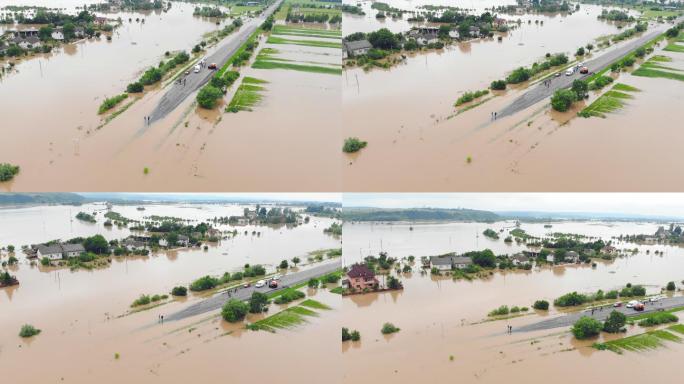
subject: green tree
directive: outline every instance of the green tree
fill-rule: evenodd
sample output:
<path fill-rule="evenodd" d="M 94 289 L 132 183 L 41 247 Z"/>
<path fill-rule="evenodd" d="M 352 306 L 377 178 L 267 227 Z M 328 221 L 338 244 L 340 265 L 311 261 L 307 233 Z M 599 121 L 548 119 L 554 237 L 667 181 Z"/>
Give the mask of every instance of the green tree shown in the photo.
<path fill-rule="evenodd" d="M 625 326 L 627 317 L 622 313 L 614 310 L 610 313 L 608 317 L 605 321 L 603 327 L 603 331 L 610 333 L 616 333 L 620 332 L 623 327 Z"/>
<path fill-rule="evenodd" d="M 248 304 L 242 301 L 235 299 L 230 299 L 224 306 L 222 309 L 222 315 L 223 319 L 229 322 L 234 323 L 243 320 L 251 307 Z"/>
<path fill-rule="evenodd" d="M 104 254 L 109 253 L 109 244 L 105 238 L 101 235 L 94 235 L 94 236 L 86 238 L 83 244 L 84 247 L 87 252 L 91 252 L 97 254 Z"/>
<path fill-rule="evenodd" d="M 588 94 L 588 83 L 582 80 L 578 79 L 573 81 L 571 89 L 575 94 L 576 95 L 576 99 L 579 100 L 584 99 Z"/>
<path fill-rule="evenodd" d="M 578 339 L 585 339 L 596 336 L 599 334 L 603 327 L 603 324 L 597 320 L 591 317 L 583 316 L 572 326 L 571 330 L 574 336 Z"/>
<path fill-rule="evenodd" d="M 287 260 L 282 260 L 279 265 L 279 268 L 282 269 L 286 269 L 290 266 L 289 265 Z"/>
<path fill-rule="evenodd" d="M 534 309 L 541 310 L 548 310 L 549 306 L 549 302 L 545 300 L 538 300 L 534 302 L 533 307 Z"/>
<path fill-rule="evenodd" d="M 344 327 L 342 329 L 342 339 L 343 343 L 345 341 L 351 340 L 351 335 L 348 328 Z"/>
<path fill-rule="evenodd" d="M 676 286 L 674 282 L 675 281 L 671 281 L 669 282 L 668 282 L 666 287 L 667 291 L 674 291 L 676 290 Z"/>
<path fill-rule="evenodd" d="M 576 99 L 576 94 L 572 90 L 566 89 L 562 89 L 555 92 L 551 99 L 551 104 L 553 109 L 560 112 L 564 112 L 568 110 L 572 104 Z"/>
<path fill-rule="evenodd" d="M 44 26 L 40 28 L 38 33 L 39 35 L 40 40 L 44 41 L 49 40 L 51 39 L 53 31 L 53 28 L 50 26 Z"/>
<path fill-rule="evenodd" d="M 383 28 L 379 30 L 368 34 L 368 39 L 371 44 L 374 48 L 381 49 L 389 50 L 396 49 L 400 48 L 399 40 L 396 35 L 386 28 Z"/>
<path fill-rule="evenodd" d="M 221 98 L 223 94 L 221 90 L 211 85 L 207 85 L 201 89 L 198 93 L 196 98 L 199 106 L 205 109 L 212 109 L 216 106 L 217 100 Z"/>
<path fill-rule="evenodd" d="M 62 29 L 64 38 L 66 40 L 70 40 L 74 38 L 75 36 L 75 26 L 72 22 L 68 22 L 64 24 Z"/>
<path fill-rule="evenodd" d="M 259 292 L 254 292 L 250 298 L 249 303 L 249 311 L 252 313 L 262 313 L 269 304 L 269 300 L 267 295 L 263 293 Z"/>
<path fill-rule="evenodd" d="M 295 268 L 300 261 L 301 263 L 301 259 L 299 257 L 295 257 L 291 259 L 292 262 L 295 266 Z"/>

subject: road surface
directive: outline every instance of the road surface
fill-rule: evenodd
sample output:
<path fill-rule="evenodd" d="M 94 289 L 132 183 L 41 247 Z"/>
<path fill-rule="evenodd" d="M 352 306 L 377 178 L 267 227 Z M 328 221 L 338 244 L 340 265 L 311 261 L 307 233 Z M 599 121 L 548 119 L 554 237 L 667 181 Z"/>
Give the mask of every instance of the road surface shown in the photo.
<path fill-rule="evenodd" d="M 237 292 L 231 292 L 229 297 L 229 292 L 222 292 L 215 295 L 202 301 L 191 305 L 179 311 L 164 317 L 164 321 L 170 321 L 181 320 L 193 316 L 220 309 L 229 299 L 234 298 L 242 300 L 248 300 L 255 291 L 267 294 L 281 290 L 286 286 L 293 286 L 305 282 L 314 277 L 318 277 L 336 271 L 342 267 L 341 261 L 338 260 L 293 273 L 284 274 L 280 282 L 280 287 L 276 289 L 272 289 L 267 287 L 255 288 L 253 285 L 246 288 L 240 287 Z"/>
<path fill-rule="evenodd" d="M 205 67 L 196 74 L 190 67 L 190 75 L 178 77 L 185 80 L 185 84 L 182 85 L 174 82 L 171 87 L 162 98 L 149 117 L 151 122 L 162 119 L 176 108 L 189 96 L 199 89 L 209 81 L 215 72 Z M 207 64 L 212 63 L 216 63 L 220 69 L 236 51 L 265 20 L 268 16 L 272 14 L 283 0 L 279 0 L 262 13 L 260 17 L 249 21 L 240 27 L 238 31 L 226 38 L 224 43 L 210 55 L 206 57 Z"/>
<path fill-rule="evenodd" d="M 603 310 L 595 309 L 593 316 L 590 309 L 579 312 L 556 317 L 531 324 L 526 325 L 513 329 L 513 332 L 526 332 L 544 330 L 556 328 L 572 326 L 577 320 L 583 316 L 589 316 L 601 321 L 605 320 L 612 310 L 621 312 L 628 316 L 632 315 L 648 313 L 684 306 L 684 296 L 675 296 L 677 297 L 666 298 L 654 303 L 646 303 L 645 310 L 640 313 L 630 308 L 624 306 L 615 308 L 610 305 L 603 307 Z"/>
<path fill-rule="evenodd" d="M 574 80 L 587 78 L 589 74 L 584 75 L 579 73 L 579 71 L 575 71 L 570 77 L 562 73 L 560 77 L 550 77 L 551 81 L 548 87 L 541 83 L 537 84 L 523 94 L 501 110 L 497 112 L 497 118 L 508 116 L 514 114 L 531 106 L 547 98 L 551 97 L 556 90 L 570 87 Z M 598 72 L 609 66 L 614 62 L 651 40 L 672 26 L 670 23 L 656 26 L 654 30 L 649 31 L 640 37 L 616 49 L 612 50 L 585 62 L 585 66 L 589 68 L 590 72 Z M 675 23 L 681 22 L 684 18 L 680 18 Z"/>

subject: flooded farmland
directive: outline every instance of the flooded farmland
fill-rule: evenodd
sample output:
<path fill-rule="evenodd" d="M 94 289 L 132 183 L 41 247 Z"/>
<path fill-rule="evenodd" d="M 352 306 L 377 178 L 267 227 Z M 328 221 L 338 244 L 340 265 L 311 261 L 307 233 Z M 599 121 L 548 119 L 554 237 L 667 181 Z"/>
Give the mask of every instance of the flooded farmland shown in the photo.
<path fill-rule="evenodd" d="M 489 88 L 490 82 L 503 78 L 515 68 L 539 61 L 545 54 L 565 52 L 570 58 L 578 47 L 621 32 L 625 25 L 596 19 L 603 7 L 582 4 L 579 11 L 569 14 L 497 14 L 505 20 L 521 20 L 520 26 L 490 37 L 449 44 L 443 49 L 407 54 L 407 58 L 389 69 L 345 67 L 343 98 L 344 114 L 350 123 L 345 130 L 345 136 L 356 136 L 368 142 L 368 147 L 356 154 L 348 155 L 343 163 L 345 184 L 350 190 L 489 191 L 534 191 L 539 189 L 556 191 L 675 190 L 681 187 L 679 181 L 658 176 L 637 163 L 633 154 L 639 141 L 644 144 L 642 127 L 666 116 L 673 119 L 678 113 L 672 104 L 681 95 L 681 83 L 675 80 L 641 78 L 639 83 L 649 82 L 649 89 L 662 86 L 662 90 L 645 98 L 659 101 L 658 112 L 649 107 L 652 103 L 640 97 L 628 102 L 629 107 L 601 119 L 572 118 L 586 105 L 579 103 L 566 113 L 552 111 L 546 100 L 504 119 L 492 122 L 492 114 L 505 108 L 527 90 L 528 84 L 511 85 L 507 91 L 493 91 L 479 103 L 456 109 L 453 103 L 466 92 Z M 345 15 L 344 34 L 388 28 L 394 32 L 404 31 L 422 23 L 408 23 L 406 14 L 402 19 L 376 19 L 368 3 L 362 3 L 366 16 Z M 676 136 L 669 124 L 656 124 L 668 134 L 652 136 L 654 146 L 669 146 L 656 138 Z M 612 52 L 629 41 L 593 52 L 580 61 Z M 397 1 L 389 4 L 400 9 L 416 9 L 420 4 Z M 628 177 L 621 171 L 626 163 L 644 177 Z M 653 157 L 654 162 L 668 163 L 671 159 L 668 151 Z M 662 31 L 671 25 L 651 22 L 648 31 Z M 473 9 L 472 3 L 447 2 L 452 6 Z M 681 53 L 674 53 L 673 67 L 680 68 Z M 591 174 L 586 173 L 587 163 L 602 171 Z M 473 13 L 478 14 L 493 4 L 481 4 Z M 627 122 L 634 127 L 628 135 L 623 127 Z M 623 73 L 619 80 L 627 79 L 630 75 Z M 567 177 L 556 178 L 560 171 Z M 542 86 L 532 83 L 529 88 Z"/>
<path fill-rule="evenodd" d="M 178 383 L 194 379 L 199 369 L 208 377 L 218 377 L 225 373 L 226 358 L 234 369 L 233 376 L 238 382 L 247 381 L 266 360 L 272 369 L 262 372 L 258 377 L 274 379 L 298 361 L 338 353 L 335 337 L 339 328 L 335 319 L 339 308 L 339 296 L 322 289 L 305 289 L 308 296 L 332 308 L 299 327 L 270 333 L 246 331 L 243 323 L 229 324 L 213 312 L 159 325 L 159 316 L 171 314 L 210 296 L 201 292 L 165 301 L 161 305 L 138 311 L 129 305 L 142 294 L 167 294 L 174 286 L 185 285 L 202 276 L 240 271 L 245 264 L 262 264 L 270 275 L 282 259 L 302 258 L 301 264 L 285 273 L 285 277 L 327 263 L 308 260 L 311 252 L 340 247 L 341 239 L 323 232 L 334 220 L 312 216 L 308 222 L 297 226 L 278 226 L 211 224 L 227 236 L 206 246 L 153 251 L 147 256 L 114 256 L 107 267 L 93 269 L 48 267 L 29 261 L 19 250 L 21 246 L 49 241 L 102 234 L 107 240 L 121 239 L 137 232 L 115 226 L 105 229 L 102 216 L 107 209 L 104 203 L 91 203 L 80 206 L 40 206 L 0 209 L 0 243 L 3 248 L 14 244 L 19 264 L 7 266 L 7 270 L 19 280 L 19 285 L 0 289 L 0 357 L 0 370 L 15 383 L 66 381 L 75 383 L 134 381 Z M 111 210 L 129 219 L 146 222 L 165 217 L 181 218 L 189 225 L 211 222 L 217 217 L 241 216 L 246 208 L 254 210 L 255 205 L 203 204 L 148 204 L 139 205 L 112 205 Z M 25 341 L 17 336 L 19 327 L 30 322 L 42 331 L 38 337 Z M 324 379 L 324 373 L 336 369 L 332 362 L 321 364 L 322 372 L 290 372 L 292 376 L 302 375 Z M 97 223 L 84 222 L 73 218 L 79 212 L 93 214 Z M 27 369 L 37 360 L 45 361 L 40 370 Z M 248 321 L 255 321 L 266 315 L 248 315 Z M 271 304 L 273 312 L 288 306 Z M 9 256 L 6 250 L 2 255 L 2 262 L 7 261 Z"/>
<path fill-rule="evenodd" d="M 5 117 L 5 132 L 14 139 L 2 145 L 3 161 L 21 166 L 21 171 L 12 181 L 0 184 L 1 189 L 10 191 L 137 190 L 213 191 L 229 189 L 233 191 L 274 190 L 338 190 L 340 186 L 338 155 L 339 140 L 328 139 L 339 132 L 339 77 L 272 69 L 262 77 L 271 83 L 262 104 L 252 112 L 235 114 L 224 112 L 225 104 L 210 112 L 197 107 L 194 93 L 186 99 L 165 119 L 150 125 L 144 123 L 170 87 L 176 86 L 168 79 L 146 88 L 145 95 L 131 94 L 121 114 L 111 119 L 117 112 L 98 116 L 98 107 L 107 98 L 120 94 L 146 70 L 164 60 L 166 52 L 190 51 L 193 47 L 232 23 L 233 17 L 221 19 L 193 16 L 194 3 L 171 2 L 168 10 L 108 12 L 95 14 L 112 19 L 122 18 L 122 25 L 114 29 L 111 40 L 100 37 L 66 44 L 50 53 L 19 61 L 0 81 L 3 100 L 0 111 Z M 339 67 L 340 49 L 329 49 L 318 57 Z M 308 52 L 301 47 L 290 51 L 298 60 L 309 60 Z M 261 22 L 256 18 L 242 15 L 243 29 Z M 46 2 L 51 6 L 72 9 L 75 4 Z M 223 46 L 223 40 L 216 47 L 208 46 L 207 56 Z M 251 72 L 249 66 L 244 66 L 242 73 Z M 29 153 L 19 148 L 35 148 Z M 229 42 L 234 36 L 230 35 L 224 39 Z M 104 169 L 117 169 L 113 174 Z M 315 103 L 317 108 L 307 108 Z"/>
<path fill-rule="evenodd" d="M 420 264 L 417 260 L 412 273 L 398 274 L 405 288 L 398 292 L 361 294 L 343 299 L 343 325 L 361 332 L 361 342 L 344 343 L 343 350 L 344 382 L 365 381 L 361 378 L 393 377 L 393 381 L 405 383 L 428 378 L 458 377 L 461 382 L 497 383 L 513 378 L 533 382 L 547 382 L 549 378 L 562 383 L 573 383 L 579 380 L 619 380 L 632 384 L 656 375 L 666 378 L 675 374 L 675 368 L 666 362 L 678 358 L 684 351 L 681 345 L 672 342 L 664 348 L 646 352 L 626 352 L 622 355 L 607 351 L 599 351 L 591 347 L 593 341 L 578 341 L 564 328 L 507 334 L 508 325 L 516 329 L 560 314 L 552 307 L 548 312 L 534 310 L 524 315 L 502 320 L 490 320 L 486 314 L 502 305 L 529 306 L 536 300 L 552 300 L 567 292 L 589 292 L 619 288 L 628 282 L 644 285 L 651 294 L 660 292 L 660 288 L 669 280 L 681 281 L 684 251 L 681 247 L 660 244 L 639 245 L 614 241 L 615 248 L 638 249 L 637 253 L 610 261 L 598 261 L 596 266 L 555 266 L 493 273 L 489 278 L 469 281 L 418 273 Z M 489 248 L 496 254 L 513 254 L 526 248 L 517 244 L 506 245 L 503 240 L 490 240 L 481 235 L 484 229 L 504 230 L 504 234 L 515 228 L 514 222 L 497 222 L 490 224 L 466 223 L 345 224 L 344 263 L 353 263 L 365 256 L 383 251 L 396 258 L 416 257 Z M 544 228 L 544 224 L 523 223 L 520 228 L 533 236 L 545 236 L 551 232 L 573 233 L 607 240 L 622 234 L 653 234 L 659 226 L 654 223 L 596 222 L 552 222 L 553 228 Z M 388 336 L 380 333 L 381 324 L 388 321 L 401 328 L 400 332 Z M 640 333 L 639 326 L 627 326 L 627 335 Z M 643 365 L 654 366 L 654 372 L 644 372 Z"/>

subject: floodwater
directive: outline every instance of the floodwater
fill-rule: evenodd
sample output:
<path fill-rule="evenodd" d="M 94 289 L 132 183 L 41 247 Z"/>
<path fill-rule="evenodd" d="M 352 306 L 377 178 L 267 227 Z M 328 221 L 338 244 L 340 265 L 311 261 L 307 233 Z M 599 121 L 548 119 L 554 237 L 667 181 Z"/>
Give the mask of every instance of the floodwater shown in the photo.
<path fill-rule="evenodd" d="M 637 179 L 622 172 L 625 163 L 633 163 L 631 148 L 620 145 L 623 140 L 644 141 L 640 138 L 612 135 L 603 140 L 595 140 L 597 118 L 578 123 L 591 126 L 591 137 L 585 129 L 581 134 L 565 125 L 577 110 L 564 114 L 551 113 L 546 106 L 540 103 L 512 117 L 491 123 L 491 114 L 508 104 L 521 94 L 520 87 L 513 87 L 474 109 L 457 115 L 453 103 L 466 91 L 484 89 L 494 80 L 502 78 L 516 67 L 529 65 L 547 53 L 565 52 L 569 54 L 600 37 L 620 32 L 617 25 L 595 19 L 602 7 L 583 4 L 581 10 L 571 15 L 500 15 L 504 18 L 523 21 L 521 27 L 510 31 L 500 43 L 494 39 L 473 40 L 433 52 L 410 55 L 404 63 L 388 70 L 348 68 L 344 72 L 343 107 L 345 118 L 345 136 L 357 136 L 368 142 L 368 147 L 354 155 L 346 156 L 343 164 L 345 185 L 350 190 L 404 190 L 421 191 L 452 190 L 539 190 L 541 184 L 544 190 L 634 190 Z M 558 140 L 541 156 L 536 151 L 559 130 L 571 130 L 575 141 Z M 580 160 L 578 155 L 586 153 L 586 142 L 604 143 L 600 150 Z M 673 189 L 682 182 L 659 177 L 659 188 Z M 588 176 L 585 167 L 574 166 L 578 161 L 601 170 Z M 671 154 L 655 157 L 654 162 L 667 163 Z M 616 129 L 622 127 L 612 121 L 612 115 L 604 123 Z M 574 174 L 559 180 L 556 176 L 559 172 Z M 656 179 L 652 172 L 641 172 L 650 180 Z M 647 120 L 637 118 L 634 123 L 642 126 Z M 544 20 L 543 26 L 535 24 L 533 20 Z M 662 106 L 662 110 L 673 106 L 671 102 Z M 469 165 L 465 160 L 469 157 L 473 160 Z M 345 35 L 355 31 L 345 29 Z"/>
<path fill-rule="evenodd" d="M 215 318 L 207 319 L 207 314 L 179 322 L 156 325 L 157 316 L 174 312 L 202 296 L 190 294 L 186 300 L 176 300 L 156 308 L 125 316 L 131 302 L 141 294 L 168 293 L 173 286 L 185 285 L 200 276 L 240 270 L 245 263 L 265 264 L 270 272 L 278 261 L 298 256 L 305 260 L 308 252 L 320 249 L 340 247 L 340 240 L 322 233 L 332 220 L 311 217 L 311 222 L 291 229 L 248 226 L 219 226 L 223 230 L 238 229 L 237 237 L 211 244 L 208 251 L 198 249 L 163 252 L 146 257 L 115 257 L 108 268 L 90 270 L 46 269 L 31 265 L 18 253 L 20 264 L 9 269 L 19 279 L 20 285 L 0 290 L 0 370 L 15 383 L 66 381 L 76 383 L 87 383 L 93 380 L 109 383 L 125 380 L 173 383 L 185 382 L 196 375 L 199 368 L 211 378 L 225 372 L 226 358 L 231 366 L 244 368 L 260 364 L 267 357 L 270 366 L 286 369 L 294 361 L 281 357 L 286 354 L 298 359 L 309 359 L 321 354 L 337 353 L 337 324 L 334 319 L 339 308 L 339 296 L 324 291 L 308 293 L 334 308 L 300 328 L 275 334 L 246 332 L 238 326 L 230 326 Z M 79 211 L 91 212 L 104 208 L 99 203 L 79 207 L 55 206 L 3 210 L 0 219 L 3 246 L 37 242 L 58 237 L 84 236 L 99 232 L 110 238 L 128 235 L 126 230 L 97 230 L 102 224 L 90 225 L 68 220 Z M 146 211 L 137 211 L 135 206 L 114 206 L 113 210 L 131 218 L 153 215 L 175 216 L 200 221 L 241 212 L 245 206 L 175 205 L 145 205 Z M 43 330 L 39 337 L 26 341 L 16 335 L 24 323 L 30 323 Z M 254 370 L 235 368 L 234 377 L 244 381 Z M 40 370 L 28 369 L 36 361 L 44 361 Z M 273 369 L 262 375 L 276 375 L 280 370 Z M 261 231 L 260 237 L 251 235 L 252 230 Z"/>
<path fill-rule="evenodd" d="M 550 380 L 563 383 L 614 381 L 637 383 L 645 379 L 674 377 L 676 370 L 670 362 L 683 355 L 684 347 L 668 343 L 668 348 L 645 353 L 618 355 L 608 351 L 600 352 L 589 347 L 596 340 L 577 342 L 563 328 L 537 332 L 506 334 L 507 325 L 515 327 L 536 322 L 558 313 L 553 308 L 547 313 L 535 313 L 508 320 L 483 322 L 488 312 L 502 305 L 530 306 L 537 298 L 550 300 L 570 291 L 591 291 L 620 287 L 628 282 L 645 284 L 650 292 L 655 292 L 669 280 L 681 281 L 684 264 L 684 249 L 665 245 L 637 246 L 633 244 L 618 244 L 618 248 L 640 248 L 639 254 L 609 262 L 598 262 L 597 268 L 572 266 L 497 273 L 485 280 L 455 281 L 448 277 L 436 277 L 417 273 L 418 264 L 412 274 L 402 274 L 404 291 L 354 296 L 343 299 L 343 326 L 361 331 L 360 343 L 349 343 L 343 346 L 344 382 L 372 382 L 381 377 L 392 377 L 393 382 L 407 383 L 422 380 L 436 381 L 448 377 L 457 377 L 460 383 L 496 383 L 511 380 L 540 383 Z M 417 256 L 490 247 L 497 253 L 510 253 L 520 247 L 503 245 L 503 241 L 478 240 L 475 235 L 485 228 L 511 228 L 511 221 L 491 224 L 411 224 L 414 231 L 409 231 L 410 224 L 385 225 L 345 224 L 345 258 L 357 258 L 358 250 L 377 252 L 380 247 L 394 257 Z M 523 224 L 522 228 L 535 235 L 543 235 L 550 231 L 570 232 L 607 238 L 624 233 L 650 233 L 658 227 L 652 223 L 575 222 L 571 223 L 553 223 L 553 229 L 544 229 L 542 224 Z M 381 324 L 388 321 L 401 328 L 400 332 L 388 337 L 380 333 Z M 628 328 L 628 334 L 641 332 L 637 326 Z M 655 249 L 665 251 L 662 256 L 652 255 Z"/>
<path fill-rule="evenodd" d="M 232 20 L 227 19 L 217 26 L 214 20 L 192 16 L 194 4 L 173 2 L 170 12 L 122 13 L 104 15 L 111 18 L 120 17 L 126 21 L 115 31 L 111 43 L 104 38 L 67 45 L 57 52 L 17 63 L 15 72 L 0 79 L 2 99 L 0 113 L 6 117 L 4 134 L 14 139 L 0 144 L 3 160 L 21 166 L 21 172 L 13 181 L 0 185 L 3 190 L 20 191 L 126 190 L 147 191 L 281 190 L 339 190 L 340 77 L 278 71 L 270 76 L 286 80 L 270 85 L 264 108 L 235 116 L 218 111 L 206 112 L 193 107 L 194 95 L 181 104 L 168 118 L 149 127 L 144 125 L 144 119 L 155 107 L 165 90 L 156 85 L 125 112 L 99 129 L 104 121 L 96 112 L 104 98 L 119 94 L 146 69 L 162 60 L 166 51 L 190 50 L 205 34 L 216 30 Z M 135 18 L 145 18 L 145 23 L 136 23 Z M 334 57 L 341 58 L 339 50 L 334 50 Z"/>

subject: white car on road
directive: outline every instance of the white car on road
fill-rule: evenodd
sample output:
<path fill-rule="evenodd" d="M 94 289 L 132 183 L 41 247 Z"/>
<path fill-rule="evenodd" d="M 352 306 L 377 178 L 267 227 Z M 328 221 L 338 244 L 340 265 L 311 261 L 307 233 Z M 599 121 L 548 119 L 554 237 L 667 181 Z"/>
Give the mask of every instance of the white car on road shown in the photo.
<path fill-rule="evenodd" d="M 632 308 L 636 306 L 638 303 L 639 305 L 639 301 L 635 300 L 631 300 L 633 301 L 629 301 L 626 306 L 628 308 Z"/>
<path fill-rule="evenodd" d="M 260 288 L 265 286 L 265 281 L 263 280 L 259 280 L 255 285 L 256 288 Z"/>
<path fill-rule="evenodd" d="M 569 69 L 565 72 L 566 76 L 570 76 L 574 74 L 574 70 L 572 68 L 570 69 Z"/>
<path fill-rule="evenodd" d="M 194 68 L 194 73 L 199 73 L 201 69 L 200 65 L 195 65 Z"/>

